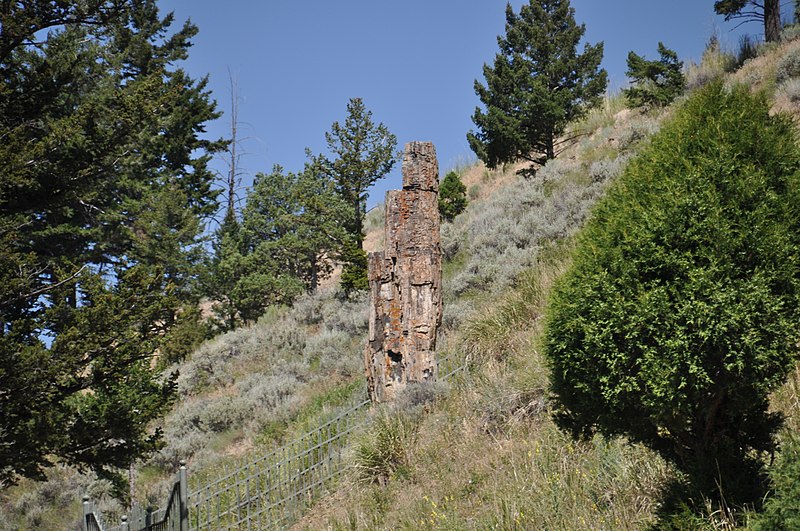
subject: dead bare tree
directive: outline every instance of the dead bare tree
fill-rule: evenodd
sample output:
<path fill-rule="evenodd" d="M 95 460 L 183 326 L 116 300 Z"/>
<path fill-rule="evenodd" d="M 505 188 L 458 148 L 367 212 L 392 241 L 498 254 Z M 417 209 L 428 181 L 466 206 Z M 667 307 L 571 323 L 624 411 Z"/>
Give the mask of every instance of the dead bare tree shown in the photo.
<path fill-rule="evenodd" d="M 241 98 L 239 94 L 238 80 L 228 67 L 230 90 L 230 142 L 227 151 L 226 162 L 228 169 L 225 185 L 226 203 L 226 210 L 223 224 L 236 223 L 236 207 L 238 200 L 237 194 L 241 184 L 241 178 L 243 174 L 240 168 L 241 157 L 245 154 L 240 149 L 239 124 L 239 105 Z"/>

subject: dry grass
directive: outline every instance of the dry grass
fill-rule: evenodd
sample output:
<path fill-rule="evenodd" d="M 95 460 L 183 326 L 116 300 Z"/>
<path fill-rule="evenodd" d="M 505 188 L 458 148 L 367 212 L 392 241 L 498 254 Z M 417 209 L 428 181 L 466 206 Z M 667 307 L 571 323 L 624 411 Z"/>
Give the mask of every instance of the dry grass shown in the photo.
<path fill-rule="evenodd" d="M 419 428 L 406 451 L 414 458 L 405 464 L 404 472 L 376 485 L 355 481 L 361 476 L 359 467 L 353 470 L 352 477 L 341 482 L 342 487 L 293 528 L 304 529 L 640 529 L 653 522 L 659 492 L 671 476 L 669 468 L 654 453 L 620 440 L 609 441 L 598 437 L 588 442 L 576 442 L 556 428 L 549 416 L 546 390 L 547 370 L 537 347 L 539 322 L 551 283 L 564 268 L 568 247 L 545 255 L 536 268 L 526 273 L 517 288 L 497 298 L 491 308 L 470 321 L 458 338 L 469 350 L 481 353 L 482 362 L 458 382 L 449 396 L 417 420 Z M 492 351 L 492 345 L 503 350 Z"/>
<path fill-rule="evenodd" d="M 643 448 L 620 441 L 607 441 L 601 438 L 577 444 L 557 429 L 541 407 L 541 394 L 531 392 L 514 376 L 520 373 L 519 368 L 490 362 L 476 377 L 422 421 L 413 453 L 415 457 L 405 477 L 394 479 L 383 485 L 368 485 L 345 480 L 343 490 L 297 525 L 295 529 L 639 529 L 653 523 L 657 494 L 670 476 L 669 470 L 659 458 Z"/>
<path fill-rule="evenodd" d="M 800 433 L 800 364 L 798 364 L 794 371 L 790 373 L 786 383 L 772 396 L 771 404 L 773 409 L 782 413 L 786 419 L 784 431 L 796 434 Z"/>
<path fill-rule="evenodd" d="M 797 78 L 784 80 L 780 84 L 777 79 L 781 62 L 792 56 L 800 55 L 800 39 L 793 39 L 768 48 L 761 55 L 745 62 L 742 67 L 728 78 L 728 83 L 738 83 L 750 86 L 753 91 L 765 91 L 773 100 L 772 112 L 783 112 L 792 115 L 796 120 L 800 118 L 800 103 L 794 82 Z"/>
<path fill-rule="evenodd" d="M 465 352 L 476 362 L 448 397 L 417 413 L 401 473 L 387 472 L 381 486 L 356 480 L 364 475 L 355 468 L 295 529 L 642 529 L 653 523 L 662 486 L 673 477 L 669 467 L 654 453 L 621 440 L 596 439 L 578 444 L 556 429 L 548 414 L 547 368 L 537 348 L 540 319 L 551 283 L 567 265 L 569 245 L 541 254 L 542 249 L 526 249 L 530 264 L 489 256 L 513 281 L 507 285 L 493 280 L 485 290 L 449 299 L 446 311 L 454 313 L 453 326 L 442 333 L 439 350 Z M 283 328 L 273 328 L 268 318 L 250 329 L 217 341 L 224 356 L 211 355 L 208 344 L 195 361 L 208 354 L 208 367 L 183 367 L 185 377 L 200 370 L 205 389 L 184 399 L 188 409 L 201 397 L 210 401 L 236 398 L 240 377 L 253 370 L 254 361 L 265 367 L 289 368 L 304 375 L 331 374 L 349 368 L 324 365 L 333 361 L 310 356 L 303 349 L 274 356 L 258 353 L 278 335 L 302 328 L 303 338 L 320 337 L 313 349 L 338 342 L 319 336 L 332 312 L 311 299 L 301 302 L 309 307 L 301 325 L 277 315 L 270 317 Z M 611 97 L 572 129 L 588 133 L 542 175 L 550 198 L 561 189 L 590 186 L 598 175 L 615 175 L 631 150 L 657 128 L 657 119 L 626 110 L 622 97 Z M 210 434 L 199 434 L 208 462 L 226 461 L 252 452 L 259 438 L 273 441 L 314 424 L 315 413 L 329 406 L 315 402 L 317 396 L 328 402 L 351 377 L 337 376 L 297 386 L 298 398 L 254 428 L 243 422 L 209 442 Z M 519 196 L 510 190 L 521 183 L 518 164 L 490 171 L 480 163 L 457 169 L 474 205 L 444 232 L 463 243 L 448 270 L 449 280 L 470 269 L 475 240 L 466 235 L 488 230 L 509 209 L 505 197 Z M 89 489 L 99 496 L 103 487 L 58 468 L 48 484 L 27 483 L 0 499 L 0 529 L 41 529 L 54 513 L 77 517 L 79 496 Z M 799 117 L 795 86 L 775 82 L 778 65 L 784 55 L 800 51 L 800 39 L 763 50 L 728 79 L 775 95 L 774 111 L 787 111 Z M 788 417 L 784 433 L 800 433 L 800 366 L 773 398 L 773 407 Z M 726 73 L 732 59 L 718 50 L 710 50 L 700 65 L 689 65 L 689 88 Z M 371 251 L 383 248 L 382 206 L 368 215 L 365 248 Z M 697 524 L 704 529 L 729 529 L 731 519 L 711 503 L 704 521 Z M 157 483 L 162 472 L 152 467 L 143 469 L 140 484 Z M 496 215 L 480 216 L 491 206 Z M 192 442 L 178 439 L 176 447 Z"/>
<path fill-rule="evenodd" d="M 357 471 L 293 529 L 643 529 L 655 524 L 663 489 L 676 478 L 674 471 L 654 452 L 621 439 L 576 442 L 558 430 L 549 416 L 547 397 L 547 367 L 538 349 L 540 319 L 552 281 L 568 266 L 569 244 L 544 252 L 536 248 L 537 260 L 504 289 L 454 297 L 448 302 L 466 314 L 440 340 L 441 349 L 463 351 L 475 362 L 451 394 L 420 420 L 405 474 L 375 485 L 355 481 Z M 606 168 L 629 149 L 657 129 L 658 117 L 645 117 L 622 108 L 612 100 L 575 126 L 588 129 L 590 133 L 542 177 L 559 187 L 557 176 L 565 177 L 564 186 L 587 185 L 593 173 L 616 172 Z M 447 269 L 450 279 L 470 268 L 470 239 L 460 239 L 459 226 L 468 231 L 474 216 L 504 194 L 509 185 L 520 186 L 514 167 L 493 173 L 478 165 L 461 173 L 462 180 L 481 207 L 469 209 L 448 231 L 446 246 L 458 241 Z M 775 68 L 782 55 L 800 47 L 800 40 L 765 50 L 729 79 L 775 92 Z M 773 399 L 773 407 L 787 415 L 786 432 L 800 432 L 800 366 Z M 706 501 L 706 513 L 685 521 L 700 529 L 733 529 L 741 515 L 721 502 Z M 691 82 L 699 85 L 729 69 L 731 58 L 716 50 L 709 50 L 702 64 L 692 66 Z M 778 89 L 775 110 L 786 108 Z"/>

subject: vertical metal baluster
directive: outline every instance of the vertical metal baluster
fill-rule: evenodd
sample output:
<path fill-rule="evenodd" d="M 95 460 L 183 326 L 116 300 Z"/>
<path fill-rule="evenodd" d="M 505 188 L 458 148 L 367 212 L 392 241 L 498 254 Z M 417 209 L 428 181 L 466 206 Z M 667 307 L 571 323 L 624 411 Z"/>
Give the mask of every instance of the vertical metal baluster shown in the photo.
<path fill-rule="evenodd" d="M 250 519 L 251 515 L 251 508 L 250 485 L 250 474 L 249 467 L 245 467 L 245 496 L 246 510 L 247 526 L 247 530 L 250 531 L 251 527 L 251 523 Z"/>

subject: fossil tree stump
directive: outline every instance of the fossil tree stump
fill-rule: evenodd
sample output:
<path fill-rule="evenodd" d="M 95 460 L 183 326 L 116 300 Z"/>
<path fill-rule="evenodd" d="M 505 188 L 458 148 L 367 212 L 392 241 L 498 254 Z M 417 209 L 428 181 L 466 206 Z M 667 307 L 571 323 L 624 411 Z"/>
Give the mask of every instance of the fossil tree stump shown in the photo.
<path fill-rule="evenodd" d="M 435 343 L 442 312 L 441 282 L 440 216 L 438 210 L 438 165 L 433 144 L 428 142 L 413 142 L 406 144 L 402 163 L 403 189 L 390 191 L 386 195 L 385 251 L 369 253 L 368 274 L 371 295 L 368 343 L 365 352 L 365 362 L 369 393 L 374 402 L 389 401 L 410 382 L 432 381 L 436 379 Z"/>

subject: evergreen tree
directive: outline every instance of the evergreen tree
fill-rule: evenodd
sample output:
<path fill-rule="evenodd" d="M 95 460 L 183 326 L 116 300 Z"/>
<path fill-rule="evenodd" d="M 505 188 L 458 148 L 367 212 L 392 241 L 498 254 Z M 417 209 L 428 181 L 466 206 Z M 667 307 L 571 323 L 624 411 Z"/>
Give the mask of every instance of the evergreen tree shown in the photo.
<path fill-rule="evenodd" d="M 346 224 L 347 229 L 361 248 L 363 240 L 363 219 L 366 213 L 366 203 L 369 187 L 390 172 L 397 158 L 395 151 L 397 141 L 395 136 L 391 134 L 383 123 L 375 125 L 372 120 L 372 112 L 367 110 L 361 98 L 351 98 L 347 106 L 347 116 L 344 123 L 334 122 L 331 127 L 331 131 L 325 134 L 328 148 L 334 158 L 320 157 L 318 162 L 335 184 L 337 192 L 350 207 L 351 213 Z"/>
<path fill-rule="evenodd" d="M 367 275 L 368 265 L 368 255 L 356 242 L 352 242 L 343 248 L 343 253 L 341 259 L 343 263 L 343 267 L 340 279 L 340 287 L 344 294 L 349 295 L 358 291 L 365 291 L 369 289 L 369 283 Z"/>
<path fill-rule="evenodd" d="M 576 24 L 569 0 L 530 0 L 529 4 L 522 6 L 519 14 L 515 13 L 509 3 L 506 8 L 506 35 L 498 37 L 500 52 L 496 55 L 493 66 L 484 65 L 485 86 L 476 80 L 475 90 L 486 110 L 476 109 L 472 119 L 479 131 L 467 134 L 472 151 L 492 169 L 499 164 L 523 159 L 539 165 L 557 156 L 560 143 L 558 139 L 569 123 L 583 115 L 587 109 L 598 102 L 607 85 L 607 73 L 599 67 L 603 54 L 603 44 L 585 45 L 582 55 L 576 51 L 586 26 Z"/>
<path fill-rule="evenodd" d="M 206 165 L 212 152 L 223 146 L 197 138 L 205 122 L 218 116 L 202 81 L 194 81 L 173 63 L 185 58 L 196 28 L 188 23 L 171 35 L 172 15 L 161 18 L 153 0 L 7 3 L 0 6 L 0 193 L 0 397 L 0 483 L 14 481 L 18 476 L 41 477 L 43 468 L 58 460 L 118 480 L 114 472 L 158 447 L 160 432 L 149 425 L 169 405 L 175 385 L 153 370 L 152 356 L 169 338 L 182 310 L 194 304 L 193 286 L 200 257 L 201 219 L 217 209 L 211 174 Z"/>
<path fill-rule="evenodd" d="M 212 244 L 213 255 L 203 270 L 202 287 L 202 293 L 212 301 L 212 307 L 219 327 L 224 330 L 234 330 L 238 323 L 238 311 L 232 295 L 237 282 L 241 275 L 240 267 L 242 258 L 242 245 L 240 237 L 240 225 L 235 216 L 235 211 L 228 208 L 222 223 L 215 232 Z"/>
<path fill-rule="evenodd" d="M 457 173 L 452 171 L 447 173 L 440 186 L 439 195 L 438 208 L 439 212 L 443 219 L 450 221 L 457 215 L 461 213 L 467 206 L 466 187 L 461 181 Z"/>
<path fill-rule="evenodd" d="M 763 497 L 763 458 L 775 449 L 774 437 L 782 416 L 769 410 L 769 395 L 781 385 L 798 360 L 800 305 L 800 157 L 794 127 L 787 117 L 772 116 L 765 96 L 753 97 L 746 88 L 726 89 L 719 81 L 696 92 L 637 157 L 597 207 L 580 238 L 570 271 L 559 281 L 551 297 L 545 337 L 545 351 L 550 362 L 559 423 L 577 435 L 623 435 L 647 445 L 683 469 L 701 495 L 717 501 L 722 494 L 729 503 L 757 503 Z"/>
<path fill-rule="evenodd" d="M 763 23 L 765 39 L 768 42 L 777 42 L 781 40 L 781 32 L 782 28 L 780 6 L 780 0 L 717 0 L 714 4 L 715 12 L 720 15 L 724 15 L 726 20 L 737 19 L 741 19 L 745 22 L 750 21 L 757 21 Z"/>
<path fill-rule="evenodd" d="M 640 107 L 665 106 L 669 104 L 684 91 L 685 81 L 682 71 L 683 63 L 678 58 L 676 53 L 659 42 L 658 52 L 661 58 L 657 61 L 649 61 L 638 55 L 632 51 L 628 53 L 626 74 L 632 81 L 632 86 L 624 90 L 624 93 L 633 107 Z"/>
<path fill-rule="evenodd" d="M 300 293 L 316 289 L 318 282 L 332 273 L 332 261 L 341 258 L 344 249 L 352 246 L 355 241 L 343 226 L 349 218 L 349 207 L 336 192 L 333 183 L 313 161 L 300 173 L 287 173 L 279 166 L 275 166 L 270 174 L 258 174 L 246 198 L 241 227 L 224 225 L 219 233 L 212 282 L 216 289 L 211 295 L 217 302 L 217 312 L 226 328 L 234 328 L 239 320 L 252 321 L 257 319 L 269 305 L 290 303 Z"/>
<path fill-rule="evenodd" d="M 354 246 L 348 247 L 341 257 L 344 262 L 342 287 L 347 292 L 367 287 L 367 262 L 363 247 L 363 220 L 366 214 L 366 203 L 369 187 L 390 172 L 397 158 L 395 151 L 397 141 L 395 136 L 391 134 L 383 123 L 375 125 L 372 120 L 372 112 L 367 110 L 361 98 L 351 98 L 347 106 L 347 116 L 344 123 L 334 122 L 331 127 L 331 131 L 325 134 L 329 151 L 334 156 L 333 160 L 323 156 L 318 157 L 315 162 L 329 177 L 335 184 L 336 190 L 342 199 L 349 207 L 351 213 L 345 221 L 345 226 L 354 242 Z"/>

